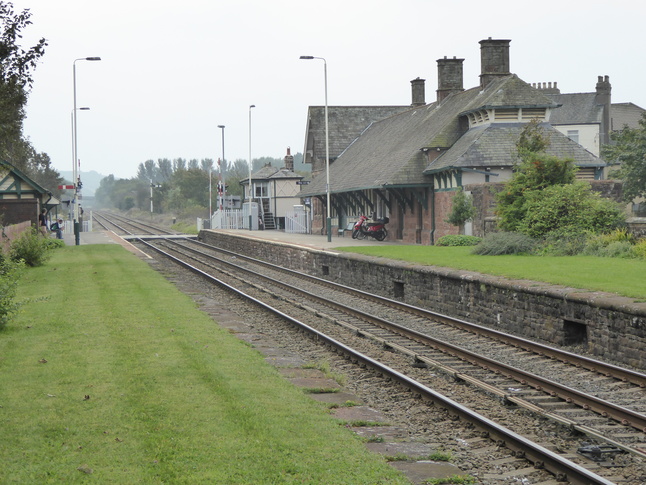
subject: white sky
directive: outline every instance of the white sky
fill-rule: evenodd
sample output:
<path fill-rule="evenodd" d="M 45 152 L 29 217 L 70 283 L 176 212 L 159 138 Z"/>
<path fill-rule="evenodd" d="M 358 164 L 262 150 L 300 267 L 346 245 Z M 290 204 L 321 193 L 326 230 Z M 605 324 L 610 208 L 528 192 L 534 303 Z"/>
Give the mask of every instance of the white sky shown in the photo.
<path fill-rule="evenodd" d="M 249 159 L 249 105 L 253 104 L 251 148 L 252 158 L 267 156 L 283 158 L 289 145 L 294 153 L 303 151 L 307 106 L 324 104 L 324 72 L 321 60 L 299 60 L 300 54 L 327 58 L 329 105 L 410 105 L 412 78 L 426 78 L 426 102 L 434 101 L 437 84 L 437 59 L 446 56 L 464 58 L 464 88 L 479 84 L 481 39 L 510 39 L 511 71 L 527 82 L 557 82 L 561 92 L 594 92 L 598 75 L 610 75 L 613 102 L 632 102 L 646 109 L 646 69 L 643 35 L 646 7 L 643 2 L 620 0 L 611 3 L 594 0 L 487 1 L 379 0 L 128 0 L 13 0 L 15 10 L 31 9 L 33 24 L 24 32 L 23 47 L 31 46 L 42 36 L 50 43 L 35 75 L 35 84 L 29 99 L 25 132 L 38 152 L 47 152 L 57 170 L 72 170 L 71 116 L 73 105 L 73 60 L 98 55 L 101 62 L 76 62 L 77 107 L 88 106 L 91 110 L 78 112 L 78 150 L 82 172 L 91 170 L 120 177 L 133 177 L 140 162 L 157 158 L 216 159 L 222 156 L 222 131 L 216 126 L 225 125 L 225 155 L 228 160 Z"/>

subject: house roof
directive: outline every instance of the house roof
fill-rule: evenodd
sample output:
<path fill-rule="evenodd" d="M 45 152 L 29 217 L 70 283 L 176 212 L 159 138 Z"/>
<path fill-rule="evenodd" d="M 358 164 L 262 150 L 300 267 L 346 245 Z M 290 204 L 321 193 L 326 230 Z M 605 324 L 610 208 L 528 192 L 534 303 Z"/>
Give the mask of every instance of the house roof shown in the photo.
<path fill-rule="evenodd" d="M 354 139 L 358 137 L 365 128 L 375 121 L 383 119 L 400 112 L 410 109 L 410 105 L 405 106 L 328 106 L 329 151 L 330 159 L 334 160 Z M 319 154 L 319 158 L 324 159 L 325 155 L 325 106 L 309 106 L 308 114 L 304 163 L 312 163 L 311 153 Z"/>
<path fill-rule="evenodd" d="M 472 128 L 466 133 L 449 149 L 428 165 L 424 173 L 431 174 L 449 169 L 460 168 L 510 167 L 519 162 L 516 145 L 522 131 L 526 125 L 521 123 L 493 123 Z M 603 165 L 597 157 L 546 123 L 539 125 L 550 142 L 546 152 L 550 155 L 573 159 L 578 167 Z"/>
<path fill-rule="evenodd" d="M 613 103 L 611 106 L 611 130 L 621 130 L 624 126 L 628 126 L 630 128 L 635 129 L 640 127 L 639 122 L 646 110 L 632 103 L 628 102 L 629 103 Z"/>
<path fill-rule="evenodd" d="M 463 115 L 481 109 L 518 107 L 538 107 L 555 108 L 558 104 L 513 74 L 493 80 L 485 89 L 478 87 L 450 95 L 441 102 L 413 108 L 373 123 L 330 164 L 330 193 L 394 186 L 428 185 L 430 181 L 424 178 L 424 173 L 431 173 L 457 167 L 483 166 L 488 162 L 497 165 L 500 160 L 508 160 L 511 165 L 510 153 L 515 154 L 515 133 L 520 134 L 520 124 L 515 129 L 509 124 L 503 126 L 485 125 L 467 130 Z M 550 128 L 551 138 L 558 143 L 553 149 L 561 156 L 572 156 L 578 163 L 604 165 L 596 157 Z M 319 176 L 301 190 L 301 196 L 319 195 L 326 192 L 326 177 Z M 446 153 L 428 166 L 423 149 L 447 149 Z"/>
<path fill-rule="evenodd" d="M 299 175 L 292 171 L 284 168 L 277 168 L 270 165 L 265 165 L 259 170 L 255 172 L 251 175 L 252 180 L 267 180 L 282 179 L 287 180 L 291 179 L 300 180 L 304 178 L 303 176 Z M 240 180 L 241 184 L 249 183 L 248 178 Z"/>
<path fill-rule="evenodd" d="M 50 192 L 29 177 L 18 169 L 8 162 L 0 160 L 0 174 L 5 173 L 0 179 L 5 178 L 11 173 L 13 174 L 13 177 L 18 179 L 25 183 L 29 188 L 22 189 L 23 192 L 35 193 L 40 194 L 49 194 Z"/>
<path fill-rule="evenodd" d="M 597 94 L 594 92 L 590 93 L 552 94 L 545 94 L 561 106 L 557 109 L 553 110 L 549 120 L 550 124 L 555 125 L 590 124 L 600 124 L 603 119 L 603 112 L 604 106 L 597 103 Z"/>

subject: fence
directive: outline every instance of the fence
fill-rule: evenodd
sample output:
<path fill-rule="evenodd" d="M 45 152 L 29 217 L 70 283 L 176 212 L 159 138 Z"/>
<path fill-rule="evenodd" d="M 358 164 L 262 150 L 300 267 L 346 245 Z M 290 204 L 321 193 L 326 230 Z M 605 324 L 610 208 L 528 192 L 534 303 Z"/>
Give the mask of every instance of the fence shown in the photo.
<path fill-rule="evenodd" d="M 231 209 L 233 210 L 216 211 L 211 219 L 211 228 L 230 229 L 243 229 L 243 211 L 238 209 Z"/>
<path fill-rule="evenodd" d="M 292 233 L 307 234 L 311 232 L 310 229 L 311 229 L 308 218 L 308 214 L 299 210 L 298 212 L 286 212 L 285 217 L 285 233 Z"/>

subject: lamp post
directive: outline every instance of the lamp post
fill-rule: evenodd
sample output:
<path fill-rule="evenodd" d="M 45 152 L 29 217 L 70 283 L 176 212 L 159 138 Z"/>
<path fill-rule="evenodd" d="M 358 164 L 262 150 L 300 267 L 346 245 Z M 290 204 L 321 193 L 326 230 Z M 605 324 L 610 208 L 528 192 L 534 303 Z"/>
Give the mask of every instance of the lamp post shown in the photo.
<path fill-rule="evenodd" d="M 83 58 L 74 59 L 73 66 L 73 172 L 74 195 L 73 212 L 73 223 L 75 239 L 75 245 L 80 245 L 80 231 L 78 213 L 78 188 L 79 178 L 78 169 L 77 134 L 77 124 L 76 113 L 77 109 L 76 90 L 76 62 L 84 60 L 89 61 L 100 61 L 101 57 L 87 57 Z"/>
<path fill-rule="evenodd" d="M 251 139 L 252 141 L 251 134 L 251 112 L 252 108 L 255 108 L 255 105 L 250 105 L 249 108 L 249 230 L 252 231 L 252 169 L 251 146 Z"/>
<path fill-rule="evenodd" d="M 219 181 L 222 185 L 221 186 L 222 195 L 221 196 L 220 209 L 222 212 L 224 211 L 223 206 L 223 202 L 226 203 L 226 186 L 225 184 L 226 166 L 224 146 L 224 133 L 225 125 L 217 125 L 221 129 L 222 137 L 222 159 L 219 165 L 219 177 L 220 177 Z M 224 173 L 222 169 L 222 164 L 224 164 L 225 168 Z"/>
<path fill-rule="evenodd" d="M 326 195 L 327 215 L 326 224 L 327 238 L 328 242 L 331 242 L 331 213 L 330 190 L 329 158 L 329 141 L 328 118 L 328 105 L 327 82 L 327 64 L 325 58 L 310 56 L 300 56 L 300 59 L 306 60 L 317 59 L 323 60 L 324 66 L 325 103 L 325 148 L 326 154 L 325 158 L 326 164 Z"/>

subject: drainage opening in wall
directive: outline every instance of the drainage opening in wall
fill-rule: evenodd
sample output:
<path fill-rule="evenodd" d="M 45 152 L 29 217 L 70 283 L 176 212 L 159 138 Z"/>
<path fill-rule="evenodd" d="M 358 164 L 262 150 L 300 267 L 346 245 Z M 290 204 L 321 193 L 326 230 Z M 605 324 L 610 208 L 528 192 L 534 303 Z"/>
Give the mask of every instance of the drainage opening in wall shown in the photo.
<path fill-rule="evenodd" d="M 393 292 L 394 298 L 401 299 L 403 300 L 405 295 L 404 294 L 404 282 L 394 281 L 393 284 Z"/>
<path fill-rule="evenodd" d="M 563 323 L 564 335 L 564 345 L 572 345 L 583 344 L 587 343 L 587 325 L 581 321 L 571 320 L 564 319 Z"/>
<path fill-rule="evenodd" d="M 329 275 L 329 266 L 325 265 L 323 265 L 322 268 L 322 274 L 325 276 Z"/>

